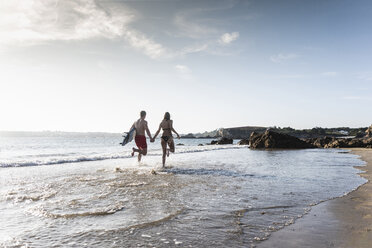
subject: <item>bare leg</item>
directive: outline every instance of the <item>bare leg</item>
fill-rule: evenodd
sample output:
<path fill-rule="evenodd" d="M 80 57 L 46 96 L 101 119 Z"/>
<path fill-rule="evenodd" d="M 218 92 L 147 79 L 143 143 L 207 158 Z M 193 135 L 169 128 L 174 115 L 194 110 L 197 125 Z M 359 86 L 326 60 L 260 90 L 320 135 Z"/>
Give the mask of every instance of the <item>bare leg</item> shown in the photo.
<path fill-rule="evenodd" d="M 166 157 L 167 151 L 167 145 L 166 143 L 162 138 L 161 143 L 163 152 L 162 159 L 162 163 L 164 169 L 165 166 Z"/>
<path fill-rule="evenodd" d="M 141 161 L 142 156 L 140 152 L 138 155 L 138 162 L 142 162 Z"/>
<path fill-rule="evenodd" d="M 143 156 L 147 155 L 147 149 L 140 149 L 132 148 L 133 152 L 132 151 L 132 156 L 134 156 L 134 153 L 137 152 L 138 152 L 138 162 L 140 162 L 143 154 Z"/>

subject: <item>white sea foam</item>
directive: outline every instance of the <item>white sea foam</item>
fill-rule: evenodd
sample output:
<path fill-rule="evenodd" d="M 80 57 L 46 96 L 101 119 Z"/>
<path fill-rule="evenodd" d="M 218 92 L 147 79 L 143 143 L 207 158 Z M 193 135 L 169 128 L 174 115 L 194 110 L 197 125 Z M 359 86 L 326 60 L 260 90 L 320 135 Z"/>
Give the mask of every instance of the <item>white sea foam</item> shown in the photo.
<path fill-rule="evenodd" d="M 122 147 L 115 143 L 121 139 L 111 137 L 111 142 L 107 143 L 107 140 L 101 144 L 95 139 L 88 140 L 85 138 L 77 143 L 85 144 L 81 146 L 76 146 L 76 140 L 63 142 L 59 145 L 60 141 L 54 137 L 45 141 L 45 138 L 31 140 L 29 144 L 21 143 L 10 145 L 0 142 L 0 149 L 2 145 L 0 156 L 0 167 L 20 167 L 29 166 L 50 165 L 81 162 L 131 158 L 131 147 L 135 145 L 132 143 L 128 146 Z M 201 140 L 189 140 L 181 140 L 186 145 L 180 146 L 176 146 L 176 153 L 192 153 L 219 150 L 228 149 L 237 149 L 246 148 L 246 146 L 232 145 L 205 145 L 201 146 L 196 144 Z M 159 142 L 154 144 L 150 143 L 147 156 L 160 156 L 162 153 Z M 209 143 L 211 140 L 203 140 Z"/>

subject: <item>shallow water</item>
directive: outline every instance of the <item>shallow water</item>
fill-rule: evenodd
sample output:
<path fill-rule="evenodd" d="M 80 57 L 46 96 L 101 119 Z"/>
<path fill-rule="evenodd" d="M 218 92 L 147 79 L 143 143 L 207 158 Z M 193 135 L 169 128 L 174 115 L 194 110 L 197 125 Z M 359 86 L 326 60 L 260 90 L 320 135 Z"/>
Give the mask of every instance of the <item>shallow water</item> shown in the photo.
<path fill-rule="evenodd" d="M 247 247 L 267 238 L 271 232 L 291 223 L 306 212 L 310 206 L 324 200 L 343 195 L 366 181 L 355 173 L 359 172 L 352 166 L 364 164 L 355 156 L 336 149 L 323 150 L 319 149 L 270 151 L 254 150 L 233 145 L 206 149 L 192 144 L 186 144 L 181 153 L 171 154 L 167 162 L 168 168 L 161 170 L 161 157 L 155 152 L 150 156 L 145 157 L 142 163 L 138 164 L 135 158 L 122 158 L 85 162 L 56 164 L 39 166 L 9 167 L 0 169 L 0 247 L 167 247 L 171 246 L 186 247 Z"/>

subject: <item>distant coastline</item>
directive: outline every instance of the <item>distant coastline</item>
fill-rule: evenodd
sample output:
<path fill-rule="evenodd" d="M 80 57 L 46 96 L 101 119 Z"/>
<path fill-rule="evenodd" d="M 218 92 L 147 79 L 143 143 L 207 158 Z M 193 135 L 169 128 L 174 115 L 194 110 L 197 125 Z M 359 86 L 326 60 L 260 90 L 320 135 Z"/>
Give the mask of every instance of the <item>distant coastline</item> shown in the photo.
<path fill-rule="evenodd" d="M 311 129 L 296 129 L 289 127 L 282 127 L 284 128 L 274 126 L 274 127 L 248 126 L 241 126 L 243 127 L 221 128 L 217 129 L 213 131 L 201 133 L 190 133 L 186 135 L 182 135 L 182 138 L 215 138 L 226 137 L 236 139 L 248 139 L 252 132 L 262 133 L 269 129 L 275 132 L 279 133 L 286 134 L 299 138 L 303 139 L 325 137 L 356 137 L 359 135 L 363 135 L 367 129 L 367 127 L 354 128 L 346 127 L 327 128 L 315 127 Z"/>
<path fill-rule="evenodd" d="M 286 134 L 303 139 L 325 137 L 358 137 L 358 135 L 364 134 L 368 128 L 366 127 L 353 128 L 347 127 L 325 128 L 319 127 L 315 127 L 311 129 L 296 129 L 289 127 L 280 127 L 242 126 L 241 127 L 221 128 L 210 131 L 206 131 L 202 133 L 195 133 L 181 134 L 181 138 L 186 139 L 214 139 L 224 137 L 235 139 L 248 139 L 252 132 L 262 133 L 269 129 L 275 132 Z M 107 132 L 81 132 L 59 131 L 51 131 L 47 130 L 45 131 L 0 131 L 0 136 L 5 137 L 30 136 L 28 137 L 51 136 L 82 136 L 86 135 L 101 136 L 117 136 L 123 133 Z"/>

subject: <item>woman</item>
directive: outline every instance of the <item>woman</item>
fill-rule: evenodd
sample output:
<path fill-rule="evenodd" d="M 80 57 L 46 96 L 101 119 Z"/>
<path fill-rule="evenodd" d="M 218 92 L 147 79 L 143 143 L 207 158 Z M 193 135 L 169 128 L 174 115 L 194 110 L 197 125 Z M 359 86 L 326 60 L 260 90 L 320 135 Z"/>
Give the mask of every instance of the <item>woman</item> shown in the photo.
<path fill-rule="evenodd" d="M 179 134 L 177 133 L 173 127 L 173 120 L 170 119 L 170 115 L 169 112 L 166 112 L 162 121 L 159 126 L 159 128 L 155 134 L 152 140 L 153 142 L 161 130 L 162 128 L 163 132 L 163 133 L 161 137 L 161 143 L 163 151 L 162 162 L 164 168 L 165 164 L 166 156 L 169 156 L 169 152 L 170 152 L 174 153 L 175 149 L 174 140 L 173 141 L 172 130 L 177 136 L 177 138 L 180 138 Z M 169 147 L 169 149 L 167 149 L 167 144 Z"/>

